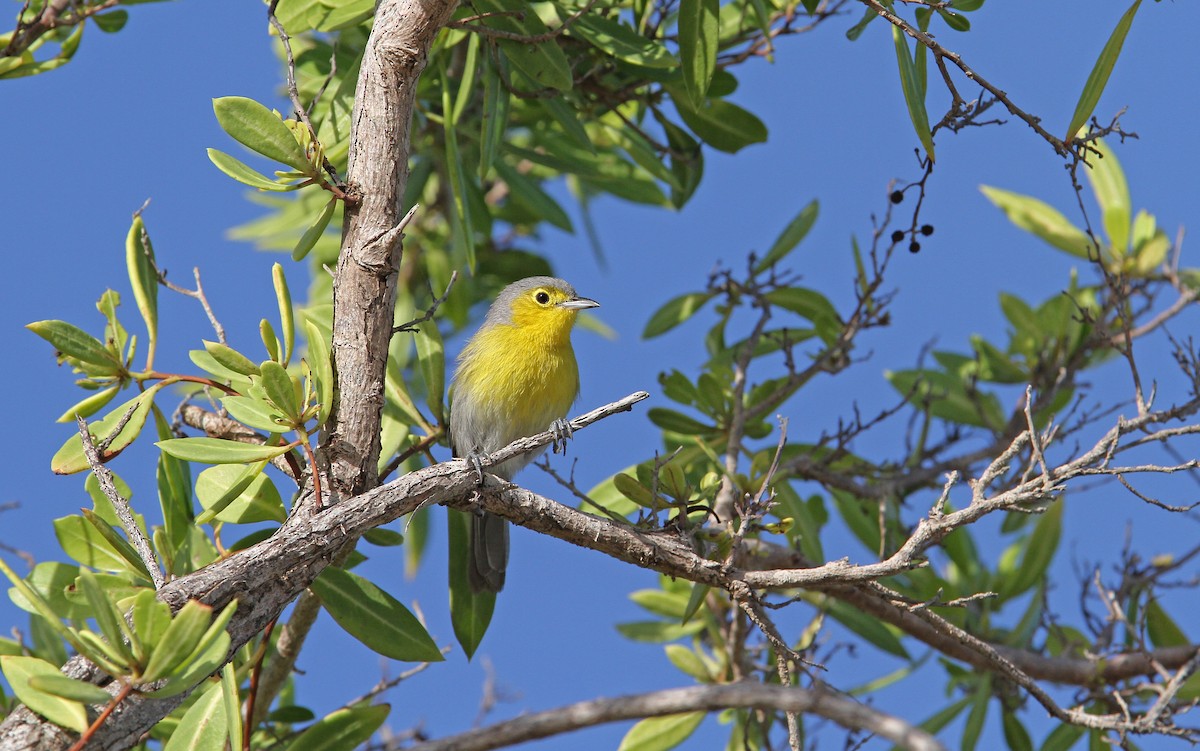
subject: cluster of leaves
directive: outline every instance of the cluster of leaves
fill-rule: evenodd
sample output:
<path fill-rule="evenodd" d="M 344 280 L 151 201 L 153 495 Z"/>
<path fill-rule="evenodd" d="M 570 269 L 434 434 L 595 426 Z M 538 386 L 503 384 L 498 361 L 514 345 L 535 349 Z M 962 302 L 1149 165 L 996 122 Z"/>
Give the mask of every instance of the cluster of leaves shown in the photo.
<path fill-rule="evenodd" d="M 115 33 L 123 29 L 128 20 L 128 10 L 112 8 L 115 0 L 99 0 L 65 3 L 54 0 L 28 0 L 17 15 L 16 29 L 0 34 L 0 79 L 26 77 L 50 71 L 62 66 L 71 60 L 78 49 L 89 19 L 101 32 Z M 160 0 L 124 0 L 123 4 L 156 2 Z"/>
<path fill-rule="evenodd" d="M 1027 425 L 1026 406 L 1040 430 L 1068 410 L 1081 394 L 1080 375 L 1114 357 L 1113 333 L 1129 330 L 1148 309 L 1127 296 L 1133 288 L 1151 297 L 1174 277 L 1193 278 L 1195 271 L 1164 268 L 1169 242 L 1148 212 L 1133 213 L 1123 171 L 1110 149 L 1097 140 L 1094 162 L 1086 171 L 1105 221 L 1106 240 L 1073 225 L 1039 199 L 987 187 L 982 190 L 1018 226 L 1053 247 L 1088 262 L 1101 278 L 1084 286 L 1073 276 L 1063 292 L 1034 307 L 1013 294 L 1001 294 L 1000 305 L 1010 324 L 1007 340 L 997 344 L 974 335 L 969 352 L 934 351 L 937 366 L 886 373 L 902 404 L 871 420 L 857 419 L 806 443 L 791 437 L 781 446 L 767 421 L 818 374 L 847 359 L 868 309 L 883 323 L 885 303 L 855 244 L 859 273 L 856 310 L 842 316 L 823 294 L 791 284 L 785 273 L 786 257 L 816 218 L 815 203 L 799 215 L 760 261 L 752 257 L 745 277 L 715 274 L 706 289 L 674 298 L 652 315 L 643 336 L 655 337 L 712 310 L 704 344 L 708 356 L 692 377 L 677 369 L 660 375 L 663 394 L 680 406 L 650 410 L 650 419 L 662 429 L 665 454 L 620 472 L 587 493 L 595 506 L 655 527 L 668 524 L 689 527 L 698 548 L 715 561 L 728 560 L 735 545 L 753 545 L 744 555 L 798 554 L 806 566 L 829 561 L 824 547 L 849 535 L 867 560 L 887 558 L 909 537 L 912 522 L 903 509 L 924 510 L 950 470 L 962 471 L 996 456 Z M 992 644 L 1060 656 L 1093 654 L 1113 644 L 1106 633 L 1088 633 L 1055 619 L 1048 609 L 1047 572 L 1059 549 L 1065 503 L 1060 499 L 1031 513 L 1009 513 L 998 527 L 1004 549 L 993 562 L 981 551 L 972 528 L 958 528 L 941 543 L 941 565 L 918 568 L 881 582 L 911 603 L 968 603 L 938 611 L 951 623 Z M 630 595 L 651 618 L 618 626 L 630 640 L 665 643 L 666 657 L 679 671 L 701 683 L 729 683 L 754 674 L 768 683 L 779 683 L 773 644 L 745 645 L 745 616 L 725 592 L 664 578 L 659 587 Z M 807 604 L 807 625 L 788 641 L 791 650 L 808 656 L 848 638 L 901 661 L 901 667 L 855 690 L 867 693 L 900 681 L 922 667 L 929 656 L 914 656 L 902 630 L 821 591 L 777 592 L 780 604 Z M 991 707 L 998 705 L 1002 730 L 1011 748 L 1033 748 L 1018 698 L 989 672 L 969 670 L 942 658 L 952 700 L 921 724 L 935 733 L 965 714 L 962 748 L 975 749 Z M 1147 633 L 1152 647 L 1186 645 L 1187 637 L 1144 582 L 1126 602 L 1124 647 L 1136 648 Z M 911 435 L 904 454 L 889 460 L 854 453 L 854 438 L 904 415 Z M 783 714 L 731 713 L 730 748 L 767 747 L 770 729 L 784 726 Z M 1103 733 L 1065 724 L 1046 737 L 1043 748 L 1066 749 L 1088 735 L 1093 746 L 1104 746 Z M 688 736 L 699 720 L 685 728 L 677 723 L 648 749 L 672 748 Z M 711 524 L 724 496 L 736 499 L 732 524 Z M 1200 680 L 1192 679 L 1178 694 L 1182 702 L 1198 696 Z M 989 447 L 972 459 L 963 445 L 980 442 Z M 1017 385 L 1031 388 L 1033 403 L 1027 406 Z"/>

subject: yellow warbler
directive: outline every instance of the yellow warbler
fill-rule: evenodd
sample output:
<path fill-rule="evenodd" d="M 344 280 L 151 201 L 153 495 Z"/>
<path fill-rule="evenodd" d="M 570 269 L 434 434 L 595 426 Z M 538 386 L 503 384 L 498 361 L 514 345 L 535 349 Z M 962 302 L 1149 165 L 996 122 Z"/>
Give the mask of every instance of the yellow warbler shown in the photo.
<path fill-rule="evenodd" d="M 578 368 L 569 336 L 579 310 L 599 306 L 594 300 L 579 297 L 570 283 L 553 277 L 539 276 L 522 279 L 505 287 L 490 308 L 481 326 L 460 354 L 450 390 L 450 439 L 455 456 L 475 460 L 499 449 L 517 439 L 552 429 L 563 443 L 570 435 L 570 427 L 564 418 L 579 392 Z M 474 592 L 498 592 L 503 587 L 509 547 L 507 523 L 501 518 L 483 512 L 473 517 L 469 539 L 468 581 Z M 490 472 L 508 480 L 541 452 L 531 452 L 489 468 Z"/>

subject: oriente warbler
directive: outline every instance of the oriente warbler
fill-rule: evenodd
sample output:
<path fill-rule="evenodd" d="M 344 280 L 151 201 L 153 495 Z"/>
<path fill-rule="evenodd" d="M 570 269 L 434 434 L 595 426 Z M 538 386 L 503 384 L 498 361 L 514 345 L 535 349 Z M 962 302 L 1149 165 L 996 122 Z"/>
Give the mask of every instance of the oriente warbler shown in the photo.
<path fill-rule="evenodd" d="M 479 458 L 524 437 L 551 429 L 557 435 L 556 448 L 570 436 L 570 427 L 564 418 L 579 393 L 578 367 L 569 336 L 579 310 L 598 307 L 598 302 L 578 296 L 570 284 L 559 278 L 536 276 L 516 281 L 503 289 L 487 313 L 482 324 L 460 354 L 450 388 L 450 440 L 455 456 L 473 460 L 482 480 Z M 504 585 L 509 546 L 507 523 L 501 518 L 483 512 L 472 518 L 469 540 L 468 582 L 474 592 L 499 592 Z M 488 468 L 490 472 L 507 480 L 539 454 L 533 451 Z"/>

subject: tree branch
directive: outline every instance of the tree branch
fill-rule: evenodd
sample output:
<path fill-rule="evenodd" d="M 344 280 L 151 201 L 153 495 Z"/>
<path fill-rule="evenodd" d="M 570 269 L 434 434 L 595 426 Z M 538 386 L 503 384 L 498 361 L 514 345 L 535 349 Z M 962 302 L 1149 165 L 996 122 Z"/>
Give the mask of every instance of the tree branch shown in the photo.
<path fill-rule="evenodd" d="M 742 682 L 728 685 L 705 685 L 581 702 L 556 709 L 527 715 L 446 738 L 410 746 L 408 751 L 486 751 L 610 722 L 701 711 L 706 712 L 730 708 L 765 708 L 786 712 L 811 714 L 827 718 L 848 729 L 868 731 L 910 751 L 945 751 L 945 747 L 925 731 L 905 721 L 838 694 L 825 690 Z"/>

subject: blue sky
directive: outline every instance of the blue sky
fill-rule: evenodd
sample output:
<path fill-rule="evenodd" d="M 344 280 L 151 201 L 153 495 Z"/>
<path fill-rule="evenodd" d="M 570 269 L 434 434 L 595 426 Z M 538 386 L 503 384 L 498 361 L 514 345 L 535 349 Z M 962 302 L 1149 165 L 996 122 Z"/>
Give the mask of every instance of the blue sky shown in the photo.
<path fill-rule="evenodd" d="M 88 505 L 80 477 L 56 478 L 47 463 L 72 428 L 51 423 L 77 397 L 69 373 L 55 369 L 49 346 L 21 327 L 30 321 L 58 317 L 98 331 L 95 300 L 110 285 L 125 295 L 125 320 L 137 320 L 124 272 L 123 243 L 132 212 L 150 198 L 146 220 L 161 263 L 180 284 L 199 266 L 209 295 L 234 344 L 252 350 L 260 316 L 274 316 L 269 265 L 283 261 L 294 290 L 304 288 L 306 270 L 226 238 L 226 230 L 259 214 L 240 187 L 210 166 L 205 147 L 236 151 L 212 118 L 211 98 L 237 94 L 278 106 L 278 69 L 258 3 L 211 0 L 133 7 L 128 28 L 113 37 L 90 30 L 74 62 L 48 75 L 0 83 L 0 124 L 9 176 L 1 188 L 9 273 L 0 275 L 0 343 L 8 355 L 0 380 L 8 401 L 7 476 L 0 502 L 20 501 L 20 509 L 0 513 L 0 540 L 47 560 L 61 557 L 47 522 Z M 638 338 L 648 316 L 669 296 L 700 288 L 716 263 L 738 268 L 748 250 L 764 250 L 796 212 L 814 197 L 822 203 L 818 224 L 788 263 L 844 309 L 851 298 L 850 236 L 868 237 L 872 215 L 884 211 L 888 181 L 918 178 L 914 136 L 901 98 L 890 34 L 878 21 L 854 44 L 842 34 L 858 17 L 857 10 L 813 33 L 780 41 L 778 61 L 745 64 L 734 101 L 763 117 L 770 140 L 732 157 L 708 151 L 704 184 L 683 212 L 671 212 L 600 200 L 593 213 L 609 264 L 599 269 L 585 239 L 549 230 L 538 247 L 582 294 L 602 302 L 599 314 L 619 335 L 610 342 L 583 330 L 575 335 L 584 380 L 578 412 L 645 388 L 654 394 L 648 405 L 579 433 L 570 450 L 583 488 L 659 449 L 658 432 L 644 419 L 646 406 L 664 405 L 655 377 L 669 364 L 693 374 L 703 360 L 697 323 L 647 343 Z M 941 136 L 923 219 L 937 227 L 919 254 L 897 256 L 888 282 L 897 291 L 892 327 L 867 336 L 859 355 L 871 357 L 847 377 L 814 385 L 788 405 L 793 439 L 812 439 L 857 401 L 868 412 L 893 400 L 883 370 L 913 366 L 923 344 L 964 351 L 973 332 L 1001 341 L 1006 326 L 995 300 L 1002 289 L 1039 301 L 1065 288 L 1072 260 L 1017 231 L 977 190 L 982 183 L 1036 195 L 1078 220 L 1063 164 L 1031 130 L 1010 118 L 1008 124 Z M 493 719 L 601 696 L 687 684 L 656 647 L 619 638 L 611 624 L 644 617 L 625 593 L 655 584 L 653 574 L 517 529 L 508 583 L 487 638 L 471 664 L 458 653 L 391 692 L 394 729 L 418 724 L 437 737 L 470 727 L 488 662 L 505 697 Z M 1125 106 L 1124 126 L 1141 137 L 1118 148 L 1136 206 L 1152 211 L 1169 234 L 1196 221 L 1200 153 L 1190 132 L 1200 88 L 1200 6 L 1184 2 L 1144 3 L 1097 113 L 1102 121 Z M 939 39 L 1056 133 L 1065 129 L 1093 60 L 1127 3 L 988 3 L 972 16 L 975 32 L 942 32 Z M 1185 549 L 1195 537 L 1195 522 L 1150 509 L 1109 488 L 1069 508 L 1059 595 L 1068 613 L 1076 588 L 1071 562 L 1113 560 L 1133 519 L 1133 538 L 1148 554 Z M 300 701 L 323 711 L 336 707 L 379 677 L 383 662 L 323 618 L 303 658 Z M 426 567 L 415 581 L 404 581 L 396 549 L 368 549 L 364 571 L 399 598 L 419 606 L 439 643 L 453 643 L 446 610 L 443 534 L 439 529 Z M 212 333 L 195 302 L 162 293 L 162 336 L 187 345 L 160 351 L 161 367 L 189 368 L 186 352 Z M 135 491 L 134 506 L 154 513 L 153 465 L 144 446 L 113 465 Z M 612 749 L 626 728 L 608 727 L 529 745 L 541 749 Z M 834 683 L 846 687 L 899 667 L 871 662 L 863 651 L 830 664 Z M 1168 399 L 1182 393 L 1166 348 L 1148 346 L 1145 361 Z M 935 705 L 914 703 L 911 690 L 884 695 L 879 707 L 923 718 Z M 1095 375 L 1099 386 L 1128 394 L 1128 377 L 1117 365 Z M 564 497 L 540 471 L 528 468 L 518 480 L 552 497 Z M 711 748 L 724 734 L 711 719 L 684 748 Z M 1173 603 L 1180 623 L 1195 623 L 1200 607 L 1186 591 Z M 0 624 L 25 623 L 7 601 L 0 603 Z M 1192 501 L 1194 483 L 1171 484 L 1179 504 Z M 1196 319 L 1190 313 L 1171 329 L 1187 337 Z M 932 79 L 931 115 L 946 104 Z M 856 448 L 884 450 L 894 434 Z M 864 555 L 847 541 L 845 554 Z"/>

